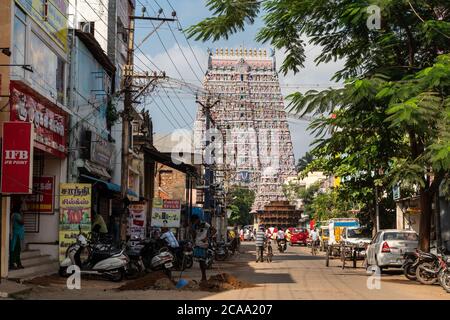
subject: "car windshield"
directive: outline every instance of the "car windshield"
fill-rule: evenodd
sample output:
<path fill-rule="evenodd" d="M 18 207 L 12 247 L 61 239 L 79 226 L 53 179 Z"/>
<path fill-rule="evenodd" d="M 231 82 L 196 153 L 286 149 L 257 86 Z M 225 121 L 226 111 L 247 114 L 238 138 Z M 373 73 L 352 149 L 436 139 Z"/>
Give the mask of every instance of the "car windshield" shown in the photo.
<path fill-rule="evenodd" d="M 361 228 L 357 228 L 359 229 L 348 229 L 347 236 L 348 234 L 348 238 L 371 238 L 370 230 Z"/>
<path fill-rule="evenodd" d="M 387 232 L 389 233 L 385 233 L 383 237 L 383 240 L 390 240 L 409 241 L 418 241 L 418 237 L 416 233 L 410 232 Z"/>
<path fill-rule="evenodd" d="M 303 229 L 299 229 L 297 228 L 293 230 L 294 235 L 295 234 L 298 234 L 303 232 Z"/>
<path fill-rule="evenodd" d="M 329 235 L 329 229 L 322 229 L 322 235 L 326 237 L 330 236 Z"/>

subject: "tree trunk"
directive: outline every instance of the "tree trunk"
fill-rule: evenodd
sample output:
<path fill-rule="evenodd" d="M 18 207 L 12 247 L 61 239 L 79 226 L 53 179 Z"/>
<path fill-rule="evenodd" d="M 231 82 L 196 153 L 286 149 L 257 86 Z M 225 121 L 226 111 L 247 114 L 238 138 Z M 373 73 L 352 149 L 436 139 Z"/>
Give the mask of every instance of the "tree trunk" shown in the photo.
<path fill-rule="evenodd" d="M 429 191 L 421 187 L 420 194 L 420 203 L 421 211 L 419 235 L 419 247 L 422 251 L 429 252 L 430 248 L 431 218 L 432 220 L 432 199 L 431 195 Z"/>

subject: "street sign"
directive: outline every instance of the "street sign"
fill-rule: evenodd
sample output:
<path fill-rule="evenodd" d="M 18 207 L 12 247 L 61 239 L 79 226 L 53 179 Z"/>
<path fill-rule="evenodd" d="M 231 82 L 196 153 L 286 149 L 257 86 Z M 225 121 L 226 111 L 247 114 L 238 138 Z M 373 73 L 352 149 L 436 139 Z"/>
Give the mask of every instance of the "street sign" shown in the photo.
<path fill-rule="evenodd" d="M 398 184 L 394 186 L 393 189 L 393 200 L 397 200 L 400 199 L 400 187 Z"/>

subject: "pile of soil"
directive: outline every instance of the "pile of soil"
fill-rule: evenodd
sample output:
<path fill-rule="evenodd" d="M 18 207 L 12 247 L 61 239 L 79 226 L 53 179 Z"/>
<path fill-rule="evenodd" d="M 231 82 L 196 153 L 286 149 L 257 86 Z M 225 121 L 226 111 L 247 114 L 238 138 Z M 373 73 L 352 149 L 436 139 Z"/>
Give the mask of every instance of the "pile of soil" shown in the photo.
<path fill-rule="evenodd" d="M 200 290 L 213 291 L 221 291 L 237 289 L 241 289 L 255 287 L 254 284 L 248 282 L 242 281 L 231 275 L 226 273 L 222 273 L 210 277 L 206 282 L 200 282 Z"/>
<path fill-rule="evenodd" d="M 170 281 L 165 273 L 160 271 L 156 271 L 148 274 L 144 276 L 131 281 L 129 281 L 117 289 L 121 291 L 130 290 L 140 290 L 155 289 L 155 285 L 159 279 L 166 279 Z M 158 284 L 161 285 L 161 282 Z"/>

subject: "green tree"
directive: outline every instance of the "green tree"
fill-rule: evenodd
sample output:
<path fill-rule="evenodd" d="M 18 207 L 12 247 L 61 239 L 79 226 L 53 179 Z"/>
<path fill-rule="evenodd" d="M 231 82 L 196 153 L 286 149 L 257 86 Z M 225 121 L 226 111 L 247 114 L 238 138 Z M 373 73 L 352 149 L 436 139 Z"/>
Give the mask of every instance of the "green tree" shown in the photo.
<path fill-rule="evenodd" d="M 310 152 L 306 152 L 304 156 L 299 159 L 298 160 L 296 167 L 297 172 L 300 172 L 304 170 L 308 165 L 310 163 L 314 160 L 313 156 Z"/>
<path fill-rule="evenodd" d="M 240 187 L 233 187 L 230 191 L 230 203 L 227 207 L 232 210 L 231 216 L 228 221 L 230 225 L 236 224 L 241 225 L 247 225 L 253 223 L 253 218 L 251 213 L 251 208 L 253 203 L 255 199 L 255 192 L 246 188 Z"/>
<path fill-rule="evenodd" d="M 319 119 L 310 126 L 318 135 L 317 145 L 312 152 L 316 159 L 307 168 L 322 167 L 345 178 L 346 191 L 349 197 L 363 201 L 367 207 L 375 208 L 374 194 L 375 187 L 379 188 L 382 195 L 394 182 L 409 186 L 413 184 L 418 185 L 422 212 L 420 224 L 420 247 L 424 250 L 429 250 L 431 219 L 431 202 L 440 184 L 444 184 L 444 190 L 449 190 L 449 82 L 448 54 L 450 50 L 450 3 L 446 0 L 338 0 L 207 0 L 207 6 L 213 11 L 213 16 L 189 28 L 188 35 L 202 40 L 226 38 L 231 34 L 244 30 L 246 24 L 252 24 L 260 12 L 264 12 L 264 25 L 255 38 L 285 52 L 285 58 L 280 68 L 281 73 L 298 72 L 303 66 L 305 59 L 305 38 L 311 44 L 322 48 L 315 60 L 317 64 L 339 59 L 345 60 L 344 68 L 335 74 L 333 79 L 346 81 L 345 88 L 338 90 L 312 91 L 304 95 L 296 93 L 291 96 L 291 107 L 301 113 L 335 113 L 336 117 Z M 368 28 L 367 23 L 370 13 L 367 9 L 373 3 L 381 8 L 382 22 L 380 30 Z M 323 133 L 327 130 L 333 134 L 327 139 Z"/>

